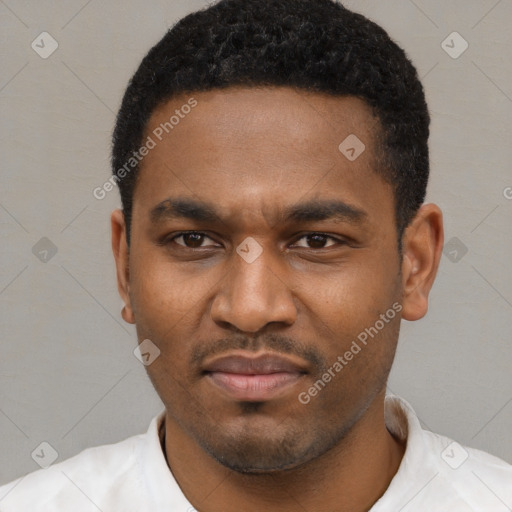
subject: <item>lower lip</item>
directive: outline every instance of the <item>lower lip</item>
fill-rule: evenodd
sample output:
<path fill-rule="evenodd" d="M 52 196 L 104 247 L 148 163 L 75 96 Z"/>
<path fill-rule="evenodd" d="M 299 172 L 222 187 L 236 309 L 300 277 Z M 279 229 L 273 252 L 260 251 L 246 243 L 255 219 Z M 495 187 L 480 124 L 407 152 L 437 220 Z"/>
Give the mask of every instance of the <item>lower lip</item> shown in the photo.
<path fill-rule="evenodd" d="M 243 401 L 261 401 L 268 400 L 282 394 L 297 383 L 302 374 L 298 373 L 281 372 L 277 373 L 252 375 L 220 372 L 212 372 L 207 375 L 214 384 L 229 394 L 233 398 Z"/>

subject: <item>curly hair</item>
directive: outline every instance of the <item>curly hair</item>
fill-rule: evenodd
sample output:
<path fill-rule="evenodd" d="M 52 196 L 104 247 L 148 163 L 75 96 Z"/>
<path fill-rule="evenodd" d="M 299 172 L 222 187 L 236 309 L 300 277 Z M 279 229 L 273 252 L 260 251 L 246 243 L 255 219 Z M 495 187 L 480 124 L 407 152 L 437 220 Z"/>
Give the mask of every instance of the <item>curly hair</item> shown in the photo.
<path fill-rule="evenodd" d="M 429 173 L 429 158 L 428 143 L 430 118 L 423 89 L 415 68 L 404 51 L 389 36 L 385 30 L 361 14 L 353 12 L 333 0 L 220 0 L 179 20 L 147 54 L 128 84 L 115 124 L 112 149 L 112 169 L 114 174 L 128 161 L 141 145 L 146 126 L 155 108 L 179 94 L 238 86 L 284 86 L 336 96 L 352 95 L 361 98 L 370 106 L 380 128 L 374 149 L 377 163 L 375 169 L 394 189 L 395 214 L 400 250 L 403 231 L 424 201 Z M 133 198 L 138 170 L 138 165 L 119 182 L 122 205 L 126 221 L 128 244 L 129 239 Z"/>

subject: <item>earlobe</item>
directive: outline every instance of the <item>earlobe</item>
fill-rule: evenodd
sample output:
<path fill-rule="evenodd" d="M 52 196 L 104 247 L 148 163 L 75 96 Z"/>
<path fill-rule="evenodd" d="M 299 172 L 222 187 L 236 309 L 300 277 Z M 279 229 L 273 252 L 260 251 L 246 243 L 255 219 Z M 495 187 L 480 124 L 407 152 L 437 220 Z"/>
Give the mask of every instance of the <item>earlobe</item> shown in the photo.
<path fill-rule="evenodd" d="M 134 317 L 133 312 L 130 306 L 126 305 L 122 307 L 121 314 L 122 317 L 126 322 L 131 324 L 135 324 L 135 320 Z"/>
<path fill-rule="evenodd" d="M 121 313 L 124 320 L 128 323 L 135 324 L 135 320 L 131 304 L 130 296 L 129 251 L 126 238 L 126 226 L 123 212 L 119 209 L 112 211 L 111 218 L 112 242 L 112 248 L 115 260 L 118 289 L 120 295 L 125 304 Z"/>
<path fill-rule="evenodd" d="M 438 206 L 431 204 L 426 204 L 421 207 L 413 220 L 404 233 L 402 270 L 403 304 L 402 318 L 412 321 L 422 318 L 428 311 L 428 297 L 436 276 L 439 265 L 444 239 L 442 213 Z"/>

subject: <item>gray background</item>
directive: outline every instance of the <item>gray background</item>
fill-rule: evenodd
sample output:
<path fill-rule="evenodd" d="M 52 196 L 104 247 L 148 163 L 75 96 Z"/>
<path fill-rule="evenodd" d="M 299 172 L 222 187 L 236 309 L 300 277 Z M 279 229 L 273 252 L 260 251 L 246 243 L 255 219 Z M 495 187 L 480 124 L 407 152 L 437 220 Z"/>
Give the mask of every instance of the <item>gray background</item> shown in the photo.
<path fill-rule="evenodd" d="M 114 442 L 146 430 L 150 419 L 163 407 L 133 352 L 136 345 L 135 329 L 122 321 L 110 245 L 109 213 L 119 204 L 117 189 L 100 202 L 91 193 L 109 177 L 109 146 L 114 117 L 129 78 L 147 51 L 180 16 L 207 4 L 203 1 L 130 0 L 126 1 L 40 1 L 0 0 L 1 48 L 0 106 L 1 110 L 0 266 L 1 342 L 0 371 L 0 484 L 38 468 L 30 453 L 44 440 L 52 444 L 61 461 L 89 446 Z M 431 142 L 432 176 L 427 199 L 440 205 L 445 214 L 446 242 L 455 237 L 444 255 L 426 319 L 403 323 L 401 341 L 388 388 L 412 403 L 425 427 L 512 462 L 512 343 L 511 201 L 503 191 L 512 186 L 510 133 L 512 127 L 511 0 L 345 1 L 345 5 L 379 22 L 408 53 L 422 76 L 433 120 Z M 59 42 L 58 50 L 43 60 L 30 45 L 45 30 Z M 455 30 L 469 42 L 469 49 L 455 60 L 440 45 Z M 58 250 L 54 256 L 47 241 L 39 242 L 45 236 Z"/>

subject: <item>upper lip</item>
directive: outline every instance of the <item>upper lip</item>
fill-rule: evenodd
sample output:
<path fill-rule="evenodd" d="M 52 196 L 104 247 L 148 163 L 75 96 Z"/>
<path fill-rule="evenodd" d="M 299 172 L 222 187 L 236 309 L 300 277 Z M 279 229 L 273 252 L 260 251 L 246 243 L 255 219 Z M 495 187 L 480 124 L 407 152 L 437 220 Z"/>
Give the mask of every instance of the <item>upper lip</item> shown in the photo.
<path fill-rule="evenodd" d="M 252 375 L 256 375 L 269 374 L 281 372 L 296 373 L 306 373 L 305 369 L 299 364 L 294 362 L 288 358 L 278 355 L 267 353 L 256 357 L 244 355 L 230 355 L 219 357 L 204 366 L 204 372 L 219 372 Z"/>

